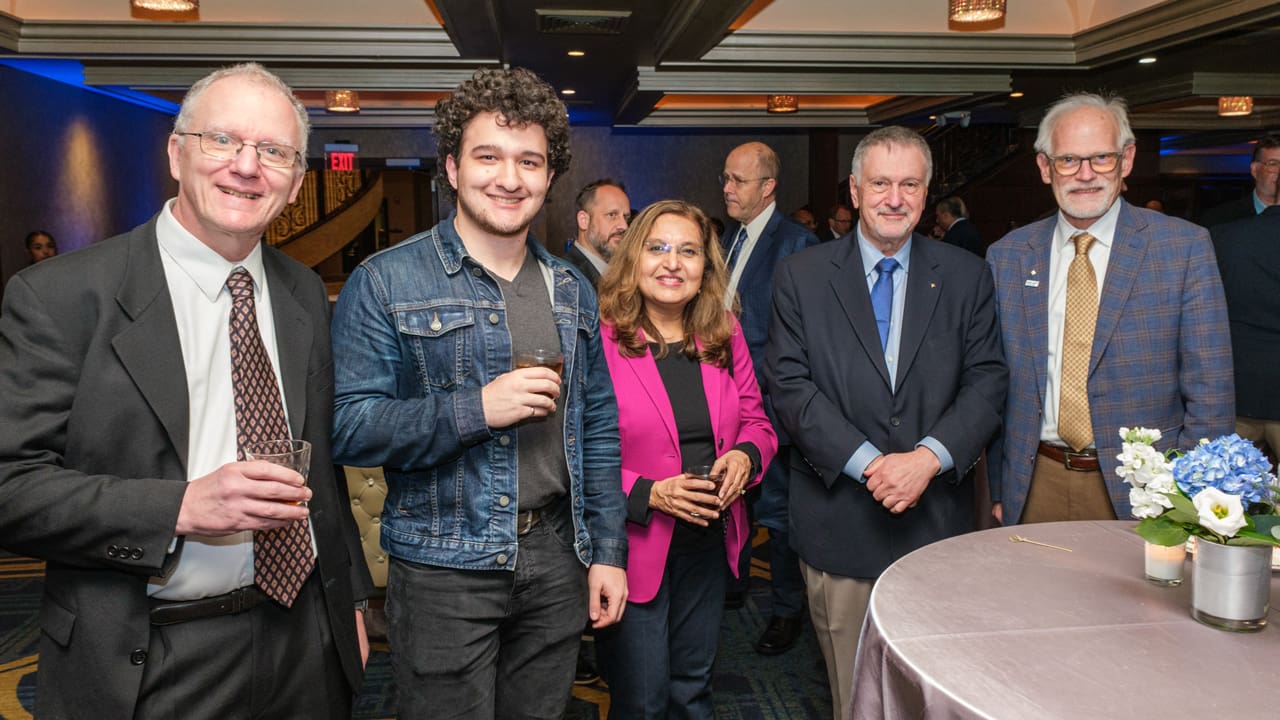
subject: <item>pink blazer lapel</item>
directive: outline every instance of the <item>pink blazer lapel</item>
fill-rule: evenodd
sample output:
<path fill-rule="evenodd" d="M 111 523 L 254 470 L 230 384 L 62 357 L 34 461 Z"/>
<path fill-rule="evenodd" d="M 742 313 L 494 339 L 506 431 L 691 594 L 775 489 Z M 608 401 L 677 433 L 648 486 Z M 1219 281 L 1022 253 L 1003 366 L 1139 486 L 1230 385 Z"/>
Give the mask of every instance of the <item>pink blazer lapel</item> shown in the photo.
<path fill-rule="evenodd" d="M 625 393 L 645 395 L 651 401 L 667 432 L 673 447 L 679 448 L 679 440 L 674 418 L 674 413 L 664 384 L 656 366 L 656 362 L 651 352 L 646 352 L 643 356 L 632 358 L 622 358 L 634 377 L 634 382 L 622 387 L 616 387 L 615 391 L 620 395 Z"/>

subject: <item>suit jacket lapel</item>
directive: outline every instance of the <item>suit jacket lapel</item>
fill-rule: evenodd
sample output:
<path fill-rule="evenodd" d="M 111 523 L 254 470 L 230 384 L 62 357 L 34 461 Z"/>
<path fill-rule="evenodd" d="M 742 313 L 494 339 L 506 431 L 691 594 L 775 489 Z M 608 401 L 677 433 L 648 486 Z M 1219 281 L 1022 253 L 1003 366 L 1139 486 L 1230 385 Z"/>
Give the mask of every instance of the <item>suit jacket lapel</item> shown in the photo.
<path fill-rule="evenodd" d="M 1127 203 L 1120 199 L 1121 206 L 1103 284 L 1091 353 L 1089 372 L 1092 373 L 1117 325 L 1126 302 L 1132 290 L 1146 250 L 1140 231 L 1145 227 L 1131 212 Z"/>
<path fill-rule="evenodd" d="M 624 356 L 626 366 L 630 368 L 636 380 L 636 386 L 648 396 L 668 433 L 672 446 L 679 448 L 679 435 L 675 426 L 674 413 L 665 385 L 658 371 L 655 359 L 650 351 L 641 357 L 629 358 Z"/>
<path fill-rule="evenodd" d="M 860 344 L 887 387 L 891 385 L 881 346 L 869 292 L 866 286 L 866 275 L 857 241 L 845 243 L 833 263 L 837 266 L 830 283 L 838 303 L 852 326 Z"/>
<path fill-rule="evenodd" d="M 1049 270 L 1052 245 L 1057 221 L 1055 216 L 1044 223 L 1043 232 L 1035 234 L 1028 240 L 1026 251 L 1020 255 L 1021 274 L 1015 281 L 1021 281 L 1020 289 L 1023 313 L 1032 354 L 1032 362 L 1037 379 L 1038 397 L 1044 399 L 1047 385 L 1048 341 L 1048 306 L 1050 286 Z"/>
<path fill-rule="evenodd" d="M 188 392 L 180 340 L 155 233 L 155 218 L 150 223 L 133 231 L 128 244 L 129 261 L 125 276 L 115 297 L 120 309 L 134 322 L 112 339 L 112 346 L 125 369 L 164 428 L 173 449 L 185 472 L 187 461 L 189 426 Z"/>
<path fill-rule="evenodd" d="M 775 247 L 778 241 L 775 235 L 781 217 L 776 208 L 753 247 L 740 276 L 739 288 L 760 286 L 749 279 L 759 272 L 771 273 L 773 260 L 776 254 Z"/>
<path fill-rule="evenodd" d="M 292 437 L 301 437 L 307 410 L 307 394 L 306 381 L 313 331 L 310 319 L 296 296 L 296 284 L 284 270 L 283 260 L 271 249 L 263 247 L 264 268 L 268 279 L 277 345 L 277 353 L 288 412 L 290 429 Z"/>
<path fill-rule="evenodd" d="M 899 348 L 899 360 L 895 388 L 900 386 L 917 353 L 926 333 L 941 293 L 942 280 L 938 273 L 937 262 L 929 251 L 929 240 L 916 234 L 913 238 L 910 269 L 905 290 L 906 294 Z"/>

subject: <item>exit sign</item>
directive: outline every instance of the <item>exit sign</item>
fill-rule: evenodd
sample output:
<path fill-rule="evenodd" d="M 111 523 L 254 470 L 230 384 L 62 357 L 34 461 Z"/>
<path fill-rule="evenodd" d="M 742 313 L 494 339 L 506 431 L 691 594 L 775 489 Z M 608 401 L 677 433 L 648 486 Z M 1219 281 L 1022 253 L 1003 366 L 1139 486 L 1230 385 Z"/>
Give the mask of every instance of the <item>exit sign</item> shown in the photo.
<path fill-rule="evenodd" d="M 338 144 L 325 144 L 326 168 L 332 171 L 353 171 L 357 169 L 358 165 L 357 159 L 358 145 L 346 143 Z"/>

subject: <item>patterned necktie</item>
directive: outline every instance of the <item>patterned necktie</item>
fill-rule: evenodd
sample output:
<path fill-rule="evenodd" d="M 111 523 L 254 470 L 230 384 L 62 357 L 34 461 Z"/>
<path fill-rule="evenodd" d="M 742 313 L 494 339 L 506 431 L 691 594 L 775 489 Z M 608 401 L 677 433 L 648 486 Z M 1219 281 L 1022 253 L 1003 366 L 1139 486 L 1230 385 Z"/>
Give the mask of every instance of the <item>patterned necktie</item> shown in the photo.
<path fill-rule="evenodd" d="M 233 391 L 237 429 L 237 459 L 244 460 L 244 445 L 254 442 L 288 438 L 289 434 L 277 381 L 259 332 L 251 274 L 243 268 L 236 268 L 225 282 L 233 300 L 229 324 Z M 267 595 L 285 607 L 290 607 L 315 564 L 307 518 L 287 526 L 254 532 L 254 582 Z"/>
<path fill-rule="evenodd" d="M 876 266 L 879 274 L 872 288 L 871 295 L 872 304 L 881 342 L 882 352 L 887 349 L 887 342 L 889 334 L 893 303 L 893 275 L 900 264 L 893 258 L 887 257 L 880 260 Z"/>
<path fill-rule="evenodd" d="M 734 268 L 741 250 L 747 238 L 747 230 L 745 226 L 742 226 L 737 235 L 728 255 L 727 268 L 730 273 Z"/>
<path fill-rule="evenodd" d="M 1087 391 L 1087 377 L 1098 311 L 1098 295 L 1096 274 L 1087 253 L 1095 238 L 1091 235 L 1083 232 L 1074 235 L 1075 253 L 1068 270 L 1063 341 L 1058 424 L 1059 437 L 1075 450 L 1082 450 L 1094 440 Z"/>

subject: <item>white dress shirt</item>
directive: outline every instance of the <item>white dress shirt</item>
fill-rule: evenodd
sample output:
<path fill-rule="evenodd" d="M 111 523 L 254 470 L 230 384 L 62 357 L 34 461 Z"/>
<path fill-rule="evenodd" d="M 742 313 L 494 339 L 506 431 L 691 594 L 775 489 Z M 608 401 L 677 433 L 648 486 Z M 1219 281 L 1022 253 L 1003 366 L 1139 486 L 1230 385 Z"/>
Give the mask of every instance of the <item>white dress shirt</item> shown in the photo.
<path fill-rule="evenodd" d="M 774 213 L 776 202 L 770 202 L 757 216 L 744 226 L 747 230 L 747 237 L 739 251 L 737 261 L 731 272 L 725 298 L 726 308 L 732 308 L 733 301 L 738 292 L 738 286 L 742 273 L 757 242 Z M 725 263 L 729 261 L 733 245 L 736 240 L 736 234 L 725 250 Z"/>
<path fill-rule="evenodd" d="M 1084 231 L 1096 237 L 1087 253 L 1096 275 L 1100 300 L 1116 227 L 1120 204 L 1118 200 L 1086 230 L 1081 230 L 1069 224 L 1060 211 L 1051 248 L 1049 273 L 1047 382 L 1043 408 L 1041 440 L 1056 444 L 1064 444 L 1058 433 L 1058 415 L 1068 268 L 1075 255 L 1074 235 Z"/>

